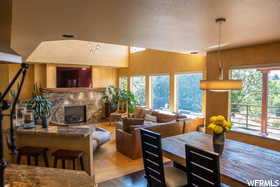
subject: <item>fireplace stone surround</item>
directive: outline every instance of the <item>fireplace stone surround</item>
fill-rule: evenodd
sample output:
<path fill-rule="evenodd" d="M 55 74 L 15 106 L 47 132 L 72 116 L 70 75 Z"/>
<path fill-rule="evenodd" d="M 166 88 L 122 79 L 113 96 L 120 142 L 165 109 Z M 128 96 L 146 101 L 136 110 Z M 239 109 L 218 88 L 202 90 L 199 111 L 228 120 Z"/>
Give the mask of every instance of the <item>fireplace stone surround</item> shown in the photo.
<path fill-rule="evenodd" d="M 102 99 L 103 95 L 103 90 L 105 89 L 99 88 L 94 89 L 84 88 L 56 88 L 52 89 L 40 89 L 44 94 L 53 104 L 52 111 L 51 109 L 50 123 L 62 125 L 68 125 L 80 123 L 83 124 L 98 122 L 103 118 L 104 114 L 104 103 Z M 79 121 L 74 122 L 76 123 L 65 120 L 65 107 L 77 107 L 85 111 L 85 120 L 78 122 Z"/>

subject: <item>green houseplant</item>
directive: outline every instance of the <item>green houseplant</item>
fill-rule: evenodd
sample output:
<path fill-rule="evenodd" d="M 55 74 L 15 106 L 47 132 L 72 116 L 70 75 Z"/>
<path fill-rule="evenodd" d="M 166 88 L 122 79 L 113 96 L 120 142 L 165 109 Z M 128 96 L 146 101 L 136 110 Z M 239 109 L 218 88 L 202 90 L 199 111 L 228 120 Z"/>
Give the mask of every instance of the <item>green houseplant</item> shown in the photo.
<path fill-rule="evenodd" d="M 50 114 L 52 106 L 52 102 L 42 95 L 37 85 L 35 83 L 34 88 L 34 90 L 32 94 L 32 98 L 26 101 L 26 102 L 32 109 L 34 113 L 34 116 L 37 121 L 41 119 L 42 123 L 43 128 L 47 128 L 48 126 L 48 119 L 50 116 Z"/>
<path fill-rule="evenodd" d="M 139 104 L 139 101 L 132 92 L 129 91 L 124 89 L 116 88 L 113 86 L 109 86 L 105 89 L 103 99 L 105 103 L 105 117 L 108 117 L 110 113 L 115 111 L 117 107 L 117 101 L 123 99 L 128 100 L 128 110 L 130 114 L 134 112 L 136 105 Z"/>

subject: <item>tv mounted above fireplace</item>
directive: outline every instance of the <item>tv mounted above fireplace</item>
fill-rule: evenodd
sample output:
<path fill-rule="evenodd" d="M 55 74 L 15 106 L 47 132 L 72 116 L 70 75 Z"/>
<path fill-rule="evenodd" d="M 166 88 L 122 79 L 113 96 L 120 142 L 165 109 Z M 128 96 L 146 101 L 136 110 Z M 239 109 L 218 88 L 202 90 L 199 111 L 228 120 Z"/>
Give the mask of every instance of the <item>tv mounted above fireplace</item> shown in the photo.
<path fill-rule="evenodd" d="M 92 73 L 91 68 L 82 68 L 64 67 L 57 67 L 57 88 L 64 88 L 83 87 L 88 87 L 86 88 L 92 87 Z"/>

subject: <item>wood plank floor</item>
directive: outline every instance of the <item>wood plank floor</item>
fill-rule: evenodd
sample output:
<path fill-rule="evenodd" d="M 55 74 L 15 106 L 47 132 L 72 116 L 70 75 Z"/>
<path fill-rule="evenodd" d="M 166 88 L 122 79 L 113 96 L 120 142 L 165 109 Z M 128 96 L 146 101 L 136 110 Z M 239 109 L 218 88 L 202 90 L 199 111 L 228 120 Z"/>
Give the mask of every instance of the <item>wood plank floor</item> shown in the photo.
<path fill-rule="evenodd" d="M 98 187 L 146 187 L 147 185 L 146 179 L 144 177 L 144 171 L 138 171 L 140 172 L 136 172 L 132 174 L 131 174 L 121 177 L 111 180 L 104 182 L 99 184 Z"/>

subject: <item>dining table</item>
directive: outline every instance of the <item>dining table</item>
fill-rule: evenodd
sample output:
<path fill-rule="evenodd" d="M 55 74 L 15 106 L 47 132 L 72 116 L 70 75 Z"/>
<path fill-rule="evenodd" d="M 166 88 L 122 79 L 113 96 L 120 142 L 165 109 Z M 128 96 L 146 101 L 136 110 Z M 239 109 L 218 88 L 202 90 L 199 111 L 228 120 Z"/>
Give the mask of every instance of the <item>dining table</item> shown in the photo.
<path fill-rule="evenodd" d="M 244 186 L 248 186 L 251 184 L 258 184 L 262 183 L 271 184 L 270 186 L 280 186 L 280 152 L 241 142 L 228 139 L 225 139 L 224 150 L 222 154 L 220 154 L 220 169 L 221 181 L 224 183 L 234 187 Z M 212 140 L 212 136 L 204 133 L 198 132 L 192 132 L 174 136 L 168 137 L 162 139 L 162 147 L 163 155 L 171 160 L 179 166 L 186 167 L 186 160 L 185 145 L 187 144 L 207 151 L 214 152 Z"/>

